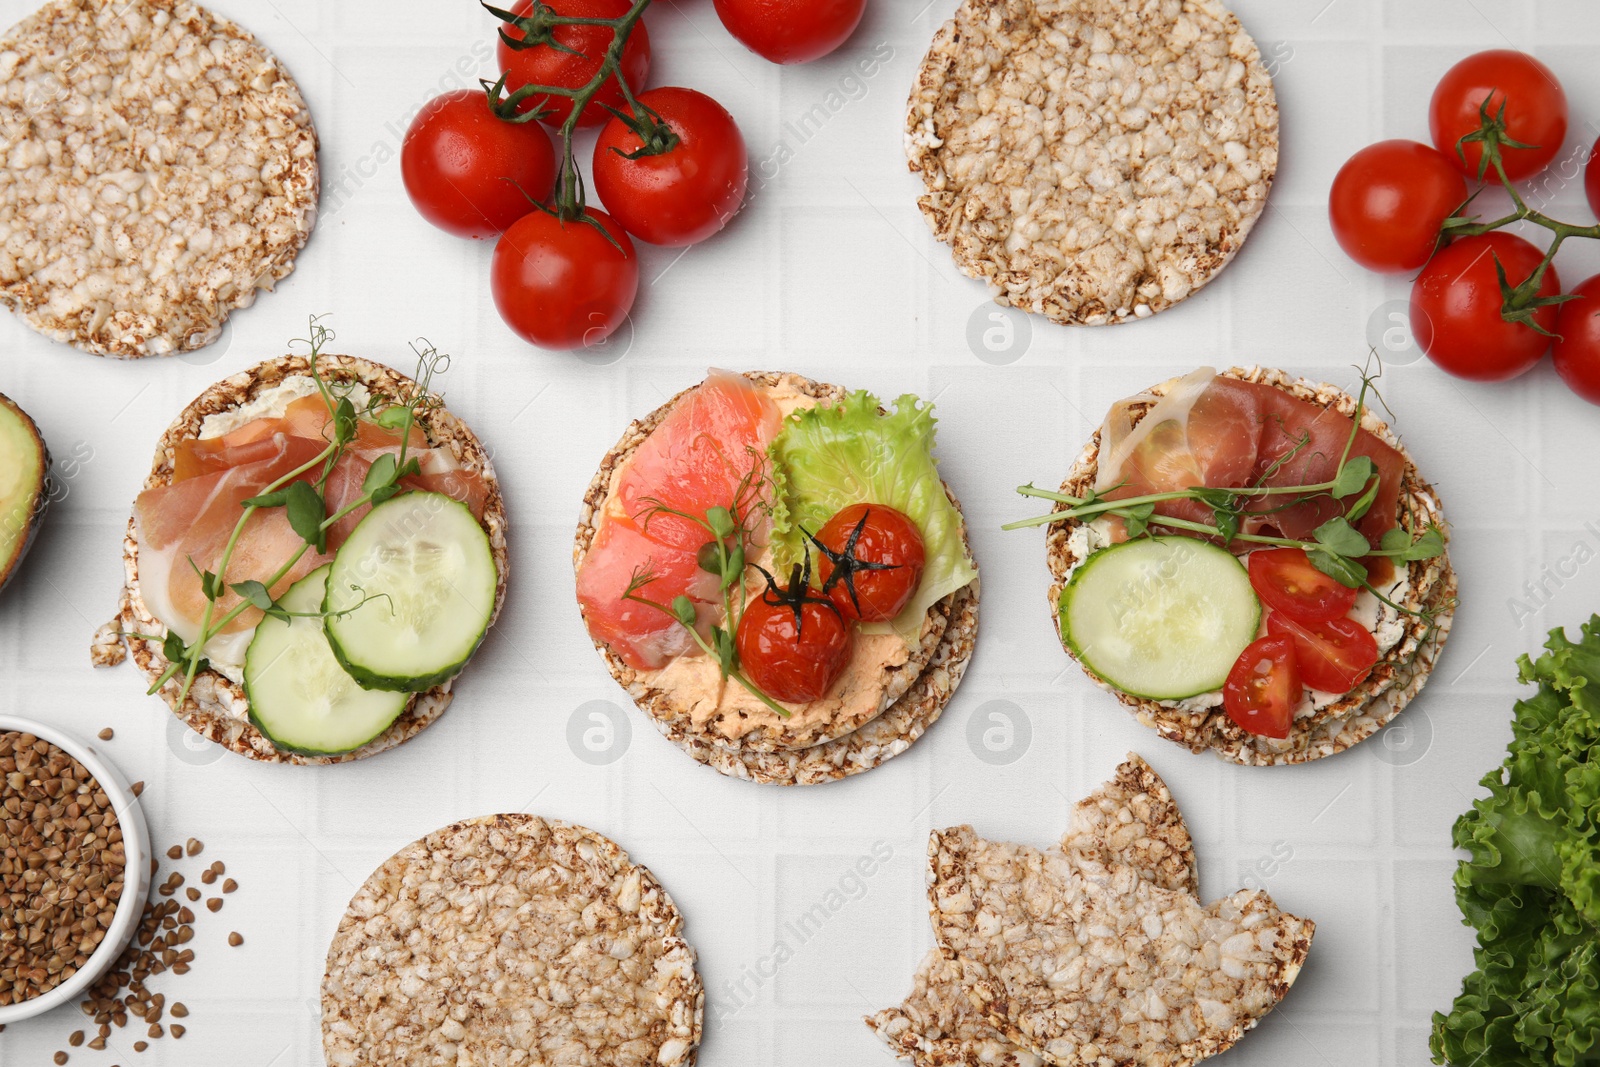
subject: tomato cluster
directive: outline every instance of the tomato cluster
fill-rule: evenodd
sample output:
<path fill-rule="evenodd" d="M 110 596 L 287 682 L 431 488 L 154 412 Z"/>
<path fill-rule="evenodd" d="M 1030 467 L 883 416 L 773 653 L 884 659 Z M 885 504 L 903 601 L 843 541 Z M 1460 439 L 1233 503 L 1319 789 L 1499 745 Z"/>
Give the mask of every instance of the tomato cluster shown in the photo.
<path fill-rule="evenodd" d="M 1555 231 L 1561 225 L 1514 198 L 1515 210 L 1504 219 L 1484 224 L 1466 216 L 1470 182 L 1489 181 L 1509 187 L 1545 172 L 1561 149 L 1568 129 L 1568 99 L 1553 71 L 1534 57 L 1505 49 L 1469 55 L 1450 69 L 1435 88 L 1430 107 L 1431 146 L 1408 140 L 1384 141 L 1361 150 L 1344 165 L 1331 186 L 1329 209 L 1333 231 L 1342 248 L 1361 265 L 1381 273 L 1419 271 L 1411 287 L 1410 318 L 1415 341 L 1434 363 L 1453 375 L 1475 381 L 1504 381 L 1529 371 L 1551 350 L 1560 376 L 1581 396 L 1600 404 L 1600 275 L 1565 294 L 1551 254 L 1498 227 L 1525 219 Z M 1585 179 L 1590 207 L 1600 216 L 1600 145 L 1588 157 Z M 1565 227 L 1583 236 L 1600 237 L 1600 227 Z"/>
<path fill-rule="evenodd" d="M 652 56 L 648 27 L 640 16 L 650 0 L 520 0 L 508 11 L 495 11 L 504 21 L 497 54 L 502 80 L 487 93 L 465 90 L 444 94 L 428 104 L 412 123 L 402 146 L 402 176 L 409 196 L 423 218 L 454 236 L 496 240 L 490 288 L 501 317 L 518 336 L 540 347 L 572 350 L 600 344 L 626 320 L 638 292 L 639 262 L 634 240 L 665 246 L 691 245 L 715 235 L 742 208 L 748 184 L 746 144 L 733 117 L 713 99 L 691 88 L 663 87 L 646 91 Z M 830 53 L 848 38 L 862 17 L 866 0 L 716 0 L 717 13 L 734 37 L 773 62 L 803 62 Z M 572 144 L 577 128 L 599 128 L 592 155 L 593 188 L 605 210 L 587 206 Z"/>
<path fill-rule="evenodd" d="M 1280 739 L 1287 738 L 1305 687 L 1340 694 L 1349 693 L 1371 671 L 1379 655 L 1374 635 L 1347 615 L 1356 602 L 1357 592 L 1317 569 L 1303 550 L 1296 548 L 1258 550 L 1250 555 L 1248 565 L 1251 583 L 1267 610 L 1267 634 L 1248 646 L 1236 662 L 1223 688 L 1224 710 L 1235 723 L 1254 734 Z"/>
<path fill-rule="evenodd" d="M 820 585 L 811 586 L 811 567 L 798 568 L 786 587 L 769 580 L 767 591 L 749 604 L 740 622 L 736 638 L 741 668 L 762 691 L 776 700 L 799 704 L 820 699 L 830 691 L 848 665 L 855 623 L 887 622 L 896 618 L 916 593 L 925 565 L 925 544 L 916 523 L 900 511 L 882 505 L 856 504 L 839 511 L 812 538 L 820 559 L 817 575 Z"/>

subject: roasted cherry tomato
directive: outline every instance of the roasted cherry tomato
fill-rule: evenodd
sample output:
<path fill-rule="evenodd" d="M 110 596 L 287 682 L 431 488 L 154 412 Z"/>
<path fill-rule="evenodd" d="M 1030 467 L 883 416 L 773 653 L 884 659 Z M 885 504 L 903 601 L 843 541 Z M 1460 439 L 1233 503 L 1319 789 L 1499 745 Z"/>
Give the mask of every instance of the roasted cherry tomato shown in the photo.
<path fill-rule="evenodd" d="M 481 239 L 496 236 L 534 209 L 531 200 L 546 200 L 552 192 L 557 167 L 550 137 L 539 125 L 507 123 L 493 115 L 483 91 L 459 90 L 441 95 L 426 105 L 409 128 L 402 145 L 401 169 L 404 185 L 415 208 L 428 222 L 456 236 Z"/>
<path fill-rule="evenodd" d="M 1369 270 L 1388 272 L 1411 271 L 1421 267 L 1435 251 L 1441 225 L 1467 197 L 1467 184 L 1457 168 L 1438 150 L 1417 142 L 1397 139 L 1380 142 L 1358 151 L 1337 173 L 1330 192 L 1329 211 L 1333 232 L 1344 252 Z"/>
<path fill-rule="evenodd" d="M 500 69 L 506 76 L 507 94 L 529 84 L 569 89 L 583 89 L 599 70 L 616 34 L 609 27 L 563 25 L 552 30 L 553 41 L 564 47 L 556 48 L 547 43 L 517 51 L 501 40 L 497 52 Z M 620 71 L 633 94 L 642 91 L 650 71 L 651 51 L 648 30 L 642 18 L 633 28 L 621 55 Z M 615 19 L 629 12 L 630 0 L 542 0 L 544 8 L 566 17 Z M 579 126 L 598 126 L 611 117 L 604 105 L 623 110 L 627 104 L 615 77 L 608 79 L 579 115 Z M 539 107 L 546 111 L 545 123 L 560 125 L 571 115 L 572 101 L 560 96 L 532 96 L 518 108 L 524 113 Z M 509 10 L 520 19 L 533 11 L 533 0 L 520 0 Z M 525 38 L 523 31 L 508 24 L 503 31 L 518 42 Z"/>
<path fill-rule="evenodd" d="M 1600 275 L 1596 275 L 1579 284 L 1572 292 L 1576 298 L 1560 304 L 1554 331 L 1559 335 L 1552 348 L 1556 371 L 1573 391 L 1591 403 L 1600 404 Z M 1591 174 L 1596 173 L 1591 164 Z"/>
<path fill-rule="evenodd" d="M 855 504 L 838 511 L 817 533 L 814 540 L 819 552 L 818 573 L 822 589 L 831 596 L 845 617 L 871 623 L 896 619 L 919 587 L 925 564 L 925 544 L 917 524 L 897 509 L 875 504 Z"/>
<path fill-rule="evenodd" d="M 1410 324 L 1417 343 L 1435 364 L 1455 376 L 1477 381 L 1504 381 L 1531 370 L 1549 348 L 1552 338 L 1524 324 L 1506 321 L 1502 314 L 1503 299 L 1496 268 L 1497 261 L 1513 287 L 1528 279 L 1544 257 L 1532 243 L 1502 230 L 1458 240 L 1433 257 L 1414 282 L 1410 300 Z M 1553 264 L 1543 275 L 1538 292 L 1541 297 L 1560 293 L 1560 280 Z M 1533 319 L 1545 330 L 1554 332 L 1557 309 L 1554 305 L 1537 309 Z"/>
<path fill-rule="evenodd" d="M 1585 173 L 1585 188 L 1587 200 L 1593 214 L 1600 219 L 1600 140 L 1597 140 L 1592 149 Z"/>
<path fill-rule="evenodd" d="M 1465 155 L 1464 163 L 1457 147 L 1461 138 L 1481 128 L 1480 105 L 1488 97 L 1490 117 L 1495 117 L 1504 103 L 1507 138 L 1532 147 L 1522 149 L 1502 147 L 1502 161 L 1507 178 L 1515 183 L 1542 171 L 1561 149 L 1567 132 L 1568 107 L 1565 93 L 1551 69 L 1530 54 L 1509 50 L 1490 50 L 1467 56 L 1448 70 L 1435 89 L 1430 106 L 1430 130 L 1434 144 L 1461 172 L 1476 177 L 1482 154 L 1482 145 L 1474 142 L 1459 146 Z M 1492 169 L 1484 177 L 1495 181 Z"/>
<path fill-rule="evenodd" d="M 825 697 L 848 665 L 854 632 L 831 599 L 812 587 L 792 583 L 786 590 L 772 586 L 748 605 L 737 629 L 736 646 L 742 671 L 760 690 L 774 699 L 788 703 L 805 703 Z"/>
<path fill-rule="evenodd" d="M 748 165 L 745 142 L 732 116 L 713 99 L 692 89 L 669 87 L 644 92 L 637 100 L 659 116 L 671 146 L 662 152 L 629 158 L 647 145 L 620 117 L 613 117 L 597 139 L 593 161 L 594 188 L 612 216 L 637 238 L 656 245 L 679 246 L 697 243 L 718 232 L 741 208 L 747 187 Z"/>
<path fill-rule="evenodd" d="M 545 348 L 576 349 L 599 345 L 623 323 L 634 302 L 638 284 L 638 256 L 628 235 L 604 213 L 590 208 L 586 214 L 610 235 L 611 241 L 586 220 L 561 221 L 547 212 L 535 210 L 511 227 L 496 245 L 491 266 L 491 290 L 498 312 L 509 327 L 525 340 Z"/>
<path fill-rule="evenodd" d="M 1293 638 L 1300 678 L 1306 686 L 1326 692 L 1344 694 L 1350 691 L 1366 677 L 1378 660 L 1379 653 L 1374 636 L 1358 622 L 1347 618 L 1339 618 L 1318 622 L 1303 622 L 1283 613 L 1275 612 L 1268 617 L 1268 629 L 1272 636 Z"/>
<path fill-rule="evenodd" d="M 1279 739 L 1288 738 L 1295 709 L 1301 700 L 1303 689 L 1296 662 L 1294 642 L 1289 637 L 1269 636 L 1258 639 L 1245 649 L 1230 672 L 1223 689 L 1224 710 L 1237 725 L 1254 734 Z"/>
<path fill-rule="evenodd" d="M 714 0 L 715 11 L 729 32 L 748 48 L 772 62 L 784 64 L 809 62 L 832 52 L 846 41 L 860 22 L 866 7 L 866 0 Z"/>
<path fill-rule="evenodd" d="M 1345 586 L 1313 565 L 1305 551 L 1298 548 L 1275 548 L 1255 551 L 1249 555 L 1248 568 L 1251 583 L 1257 594 L 1269 608 L 1290 614 L 1299 619 L 1315 622 L 1346 616 L 1354 605 L 1358 591 Z"/>

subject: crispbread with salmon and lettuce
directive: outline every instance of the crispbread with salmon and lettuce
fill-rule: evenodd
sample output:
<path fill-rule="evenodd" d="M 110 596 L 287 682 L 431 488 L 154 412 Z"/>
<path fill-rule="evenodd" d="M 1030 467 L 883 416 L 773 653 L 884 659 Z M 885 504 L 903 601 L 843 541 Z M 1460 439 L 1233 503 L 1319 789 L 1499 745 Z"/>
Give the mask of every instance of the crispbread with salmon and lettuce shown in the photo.
<path fill-rule="evenodd" d="M 476 649 L 504 600 L 507 572 L 505 505 L 488 451 L 428 387 L 444 356 L 422 352 L 420 381 L 373 361 L 317 352 L 270 360 L 213 385 L 183 411 L 163 436 L 124 537 L 125 582 L 116 618 L 97 633 L 92 655 L 100 667 L 132 658 L 179 719 L 200 735 L 250 759 L 299 764 L 342 762 L 372 755 L 408 740 L 437 719 L 451 701 L 453 679 Z M 422 587 L 436 576 L 457 585 L 449 604 Z"/>
<path fill-rule="evenodd" d="M 938 715 L 961 679 L 976 634 L 977 580 L 959 507 L 937 473 L 930 407 L 903 396 L 890 413 L 873 397 L 783 373 L 713 373 L 703 383 L 680 393 L 629 429 L 605 458 L 586 495 L 574 547 L 578 599 L 587 628 L 610 671 L 669 740 L 723 773 L 760 782 L 806 785 L 862 772 L 905 750 Z M 750 655 L 767 630 L 777 634 L 791 617 L 799 624 Z"/>
<path fill-rule="evenodd" d="M 1447 551 L 1448 533 L 1437 494 L 1371 405 L 1374 392 L 1366 379 L 1358 396 L 1274 370 L 1253 367 L 1193 372 L 1116 403 L 1056 494 L 1024 486 L 1023 494 L 1056 501 L 1058 512 L 1011 526 L 1046 524 L 1051 606 L 1063 644 L 1094 681 L 1131 708 L 1142 723 L 1196 752 L 1209 749 L 1234 762 L 1257 765 L 1298 763 L 1342 752 L 1390 723 L 1425 684 L 1449 633 L 1458 589 Z"/>

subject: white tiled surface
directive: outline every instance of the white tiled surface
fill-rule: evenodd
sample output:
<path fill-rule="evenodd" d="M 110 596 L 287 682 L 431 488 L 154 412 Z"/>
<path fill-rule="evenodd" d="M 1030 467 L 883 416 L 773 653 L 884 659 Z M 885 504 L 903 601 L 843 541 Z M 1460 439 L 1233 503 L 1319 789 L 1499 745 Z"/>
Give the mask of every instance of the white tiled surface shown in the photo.
<path fill-rule="evenodd" d="M 978 359 L 966 340 L 969 321 L 990 305 L 928 237 L 897 150 L 902 103 L 921 51 L 954 0 L 878 0 L 848 49 L 812 67 L 780 71 L 745 53 L 717 25 L 708 0 L 662 0 L 650 14 L 658 84 L 693 84 L 716 94 L 741 121 L 755 166 L 753 203 L 724 236 L 685 255 L 647 249 L 635 329 L 601 361 L 530 351 L 502 330 L 485 295 L 488 251 L 432 232 L 407 208 L 393 156 L 413 108 L 486 58 L 490 22 L 465 0 L 350 3 L 219 1 L 282 55 L 305 87 L 324 139 L 325 218 L 293 277 L 234 323 L 224 344 L 182 359 L 118 365 L 55 347 L 0 316 L 0 387 L 39 418 L 69 486 L 23 576 L 0 601 L 0 710 L 51 718 L 85 735 L 114 724 L 110 756 L 139 779 L 158 841 L 200 836 L 243 885 L 219 917 L 205 916 L 194 972 L 159 987 L 192 1007 L 188 1035 L 135 1056 L 131 1029 L 105 1054 L 74 1050 L 72 1064 L 319 1066 L 315 1000 L 325 946 L 354 887 L 395 848 L 457 817 L 528 808 L 610 833 L 659 874 L 685 910 L 708 990 L 706 1067 L 889 1063 L 858 1017 L 899 999 L 929 938 L 920 887 L 928 828 L 969 821 L 989 835 L 1045 845 L 1061 832 L 1067 806 L 1137 748 L 1168 778 L 1198 840 L 1208 897 L 1257 882 L 1321 926 L 1308 968 L 1288 1003 L 1221 1063 L 1368 1067 L 1423 1063 L 1429 1013 L 1447 1006 L 1471 957 L 1451 899 L 1448 828 L 1506 742 L 1516 655 L 1600 605 L 1600 565 L 1547 569 L 1600 548 L 1595 469 L 1600 420 L 1545 368 L 1505 388 L 1449 381 L 1425 363 L 1393 367 L 1383 387 L 1409 445 L 1448 503 L 1465 601 L 1443 665 L 1397 735 L 1317 765 L 1280 771 L 1240 770 L 1157 741 L 1068 665 L 1047 623 L 1039 534 L 997 531 L 1032 510 L 1010 488 L 1055 481 L 1110 401 L 1201 362 L 1262 361 L 1346 384 L 1406 285 L 1360 272 L 1337 251 L 1322 214 L 1332 170 L 1357 147 L 1384 136 L 1425 137 L 1426 98 L 1441 71 L 1466 51 L 1506 44 L 1534 49 L 1559 72 L 1575 105 L 1571 152 L 1600 133 L 1600 24 L 1584 0 L 1488 5 L 1350 0 L 1239 0 L 1239 11 L 1277 67 L 1286 152 L 1271 207 L 1236 263 L 1196 299 L 1147 323 L 1078 333 L 1031 321 L 1031 346 L 1002 365 Z M 986 584 L 981 649 L 947 717 L 904 758 L 845 784 L 789 793 L 721 779 L 672 750 L 625 702 L 588 646 L 575 609 L 567 548 L 578 499 L 599 457 L 627 422 L 699 376 L 706 366 L 782 367 L 894 396 L 907 390 L 938 399 L 944 472 L 965 502 Z M 333 312 L 341 349 L 408 366 L 404 343 L 422 333 L 457 357 L 445 390 L 496 453 L 513 515 L 514 586 L 505 614 L 444 720 L 399 751 L 357 766 L 314 771 L 264 767 L 193 745 L 129 670 L 91 672 L 85 646 L 114 604 L 119 532 L 158 433 L 180 407 L 214 379 L 281 351 L 311 312 Z M 0 1033 L 0 1064 L 43 1065 L 80 1023 L 68 1011 Z M 994 714 L 1009 715 L 1028 747 L 1006 766 L 977 759 Z M 610 714 L 620 755 L 606 766 L 581 762 L 568 742 Z M 838 110 L 802 144 L 791 125 L 836 89 Z M 1600 249 L 1569 247 L 1560 268 L 1571 281 L 1600 269 Z M 1557 216 L 1584 217 L 1578 186 L 1545 190 Z M 1519 619 L 1512 602 L 1544 579 L 1549 602 Z M 849 873 L 877 842 L 892 855 L 866 879 Z M 838 906 L 802 939 L 790 928 L 818 904 Z M 0 24 L 23 17 L 29 0 L 0 0 Z M 873 53 L 886 58 L 870 79 L 851 71 Z M 248 938 L 238 951 L 221 944 L 230 928 Z"/>

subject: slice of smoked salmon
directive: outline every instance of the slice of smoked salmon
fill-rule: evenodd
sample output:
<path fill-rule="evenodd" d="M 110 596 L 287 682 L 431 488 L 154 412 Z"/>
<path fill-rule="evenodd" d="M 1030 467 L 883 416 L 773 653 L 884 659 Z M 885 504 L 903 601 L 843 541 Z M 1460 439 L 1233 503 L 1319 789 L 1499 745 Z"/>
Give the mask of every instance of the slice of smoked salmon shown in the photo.
<path fill-rule="evenodd" d="M 706 530 L 693 521 L 658 509 L 667 508 L 701 518 L 710 509 L 742 503 L 745 514 L 756 515 L 756 503 L 770 500 L 770 485 L 764 481 L 743 503 L 737 499 L 755 468 L 765 469 L 765 451 L 779 429 L 781 414 L 766 392 L 741 377 L 714 370 L 704 383 L 682 396 L 656 429 L 637 447 L 617 476 L 616 492 L 601 517 L 599 527 L 578 574 L 578 596 L 591 635 L 611 646 L 628 666 L 641 670 L 654 670 L 693 646 L 674 621 L 657 610 L 622 599 L 633 574 L 648 570 L 657 577 L 641 594 L 666 605 L 681 594 L 697 601 L 704 619 L 716 612 L 717 579 L 697 566 L 698 551 L 711 539 Z M 764 542 L 765 524 L 761 522 L 755 540 Z"/>

